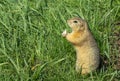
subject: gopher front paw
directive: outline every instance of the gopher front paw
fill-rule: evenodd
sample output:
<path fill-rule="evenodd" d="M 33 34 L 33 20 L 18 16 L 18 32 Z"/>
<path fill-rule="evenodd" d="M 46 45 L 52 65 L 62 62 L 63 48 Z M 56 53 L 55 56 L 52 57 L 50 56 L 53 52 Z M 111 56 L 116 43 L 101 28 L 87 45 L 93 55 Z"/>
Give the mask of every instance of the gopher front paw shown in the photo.
<path fill-rule="evenodd" d="M 62 34 L 63 37 L 66 37 L 67 33 L 67 31 L 65 29 L 64 32 Z"/>

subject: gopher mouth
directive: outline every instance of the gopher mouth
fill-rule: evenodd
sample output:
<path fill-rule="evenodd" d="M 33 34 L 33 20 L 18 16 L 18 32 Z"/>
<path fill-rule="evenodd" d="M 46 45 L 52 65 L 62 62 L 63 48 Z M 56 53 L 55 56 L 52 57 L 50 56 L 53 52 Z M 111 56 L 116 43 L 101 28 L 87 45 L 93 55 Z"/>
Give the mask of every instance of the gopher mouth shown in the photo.
<path fill-rule="evenodd" d="M 67 20 L 67 23 L 69 27 L 68 31 L 70 34 L 73 30 L 73 27 L 71 21 L 69 20 Z"/>

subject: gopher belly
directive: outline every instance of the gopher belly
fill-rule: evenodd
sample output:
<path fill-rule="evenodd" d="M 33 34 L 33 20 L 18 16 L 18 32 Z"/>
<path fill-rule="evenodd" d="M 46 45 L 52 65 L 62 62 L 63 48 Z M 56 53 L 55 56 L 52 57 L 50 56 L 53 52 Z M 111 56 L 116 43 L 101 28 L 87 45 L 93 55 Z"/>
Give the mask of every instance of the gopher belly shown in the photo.
<path fill-rule="evenodd" d="M 76 71 L 79 72 L 81 71 L 81 74 L 86 74 L 91 72 L 97 69 L 99 65 L 99 59 L 100 61 L 99 54 L 99 50 L 98 52 L 97 48 L 83 48 L 87 50 L 82 50 L 82 48 L 77 49 L 79 48 L 76 49 L 77 54 L 76 67 Z"/>

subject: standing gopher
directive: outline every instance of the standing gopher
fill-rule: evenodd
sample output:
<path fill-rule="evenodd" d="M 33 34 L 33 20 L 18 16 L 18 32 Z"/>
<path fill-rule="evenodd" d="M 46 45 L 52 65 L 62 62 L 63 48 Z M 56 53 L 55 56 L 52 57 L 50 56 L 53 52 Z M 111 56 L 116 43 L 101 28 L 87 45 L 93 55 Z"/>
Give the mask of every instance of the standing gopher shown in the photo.
<path fill-rule="evenodd" d="M 88 27 L 87 22 L 80 18 L 77 17 L 73 18 L 72 18 L 68 20 L 67 21 L 68 24 L 72 30 L 72 32 L 71 33 L 67 33 L 66 29 L 62 34 L 62 36 L 66 38 L 68 41 L 72 43 L 75 49 L 77 54 L 76 55 L 76 71 L 79 72 L 81 71 L 81 74 L 87 74 L 97 69 L 100 63 L 100 61 L 99 50 L 95 40 L 90 31 Z"/>

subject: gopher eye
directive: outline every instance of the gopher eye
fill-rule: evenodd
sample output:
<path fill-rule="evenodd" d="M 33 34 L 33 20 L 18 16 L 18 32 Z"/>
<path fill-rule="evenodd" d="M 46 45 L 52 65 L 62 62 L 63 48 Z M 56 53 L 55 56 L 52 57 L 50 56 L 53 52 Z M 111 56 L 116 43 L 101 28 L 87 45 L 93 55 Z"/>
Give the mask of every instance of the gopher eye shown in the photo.
<path fill-rule="evenodd" d="M 77 23 L 79 22 L 75 20 L 75 21 L 72 22 Z"/>

